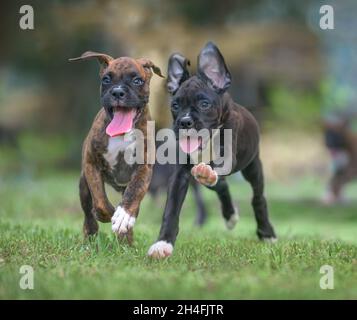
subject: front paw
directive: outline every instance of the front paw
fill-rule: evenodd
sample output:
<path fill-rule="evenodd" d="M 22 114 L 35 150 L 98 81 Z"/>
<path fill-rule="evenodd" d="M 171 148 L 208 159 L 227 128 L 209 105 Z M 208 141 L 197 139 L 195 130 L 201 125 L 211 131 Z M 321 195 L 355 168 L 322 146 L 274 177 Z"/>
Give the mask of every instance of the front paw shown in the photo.
<path fill-rule="evenodd" d="M 200 183 L 206 186 L 212 187 L 215 186 L 218 180 L 218 176 L 216 172 L 213 170 L 211 166 L 202 162 L 197 165 L 196 165 L 191 169 L 191 173 L 195 179 L 196 180 Z"/>
<path fill-rule="evenodd" d="M 160 259 L 161 258 L 165 258 L 171 256 L 173 251 L 173 247 L 172 244 L 162 240 L 153 244 L 150 248 L 148 252 L 148 256 L 154 258 Z"/>
<path fill-rule="evenodd" d="M 123 235 L 127 234 L 130 230 L 132 230 L 135 223 L 136 218 L 129 214 L 123 207 L 120 206 L 119 205 L 111 219 L 112 223 L 112 231 L 118 235 Z"/>

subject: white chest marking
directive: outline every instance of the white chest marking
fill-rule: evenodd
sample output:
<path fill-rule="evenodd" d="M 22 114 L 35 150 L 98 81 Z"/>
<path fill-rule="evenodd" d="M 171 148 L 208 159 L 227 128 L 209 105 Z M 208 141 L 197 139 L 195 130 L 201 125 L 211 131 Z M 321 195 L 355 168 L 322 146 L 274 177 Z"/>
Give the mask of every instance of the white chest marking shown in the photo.
<path fill-rule="evenodd" d="M 117 163 L 117 157 L 119 152 L 124 152 L 127 148 L 129 145 L 133 143 L 133 140 L 131 136 L 128 137 L 126 133 L 124 140 L 124 135 L 122 135 L 114 137 L 110 137 L 108 140 L 107 152 L 103 155 L 105 159 L 108 163 L 110 165 L 111 169 L 115 169 L 114 168 Z"/>

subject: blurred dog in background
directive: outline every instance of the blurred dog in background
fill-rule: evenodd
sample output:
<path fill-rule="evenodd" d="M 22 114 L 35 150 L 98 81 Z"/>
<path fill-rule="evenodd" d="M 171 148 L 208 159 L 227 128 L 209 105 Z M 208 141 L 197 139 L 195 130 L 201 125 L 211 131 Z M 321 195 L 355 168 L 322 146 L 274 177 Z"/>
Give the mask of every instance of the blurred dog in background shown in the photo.
<path fill-rule="evenodd" d="M 329 205 L 343 202 L 343 187 L 352 180 L 357 178 L 357 133 L 353 132 L 351 125 L 353 118 L 357 116 L 357 111 L 352 112 L 347 112 L 331 115 L 323 120 L 323 127 L 325 142 L 325 144 L 329 151 L 331 156 L 331 162 L 332 176 L 328 183 L 327 192 L 323 199 L 324 204 Z"/>

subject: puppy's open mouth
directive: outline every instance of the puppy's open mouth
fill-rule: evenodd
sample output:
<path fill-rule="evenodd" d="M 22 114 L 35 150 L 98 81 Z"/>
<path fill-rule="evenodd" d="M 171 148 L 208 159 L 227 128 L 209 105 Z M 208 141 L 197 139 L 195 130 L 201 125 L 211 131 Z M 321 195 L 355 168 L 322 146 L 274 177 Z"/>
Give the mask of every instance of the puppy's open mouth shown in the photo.
<path fill-rule="evenodd" d="M 201 137 L 189 136 L 181 136 L 179 140 L 179 144 L 182 151 L 188 154 L 189 154 L 195 151 L 200 148 L 202 148 L 202 139 Z"/>
<path fill-rule="evenodd" d="M 203 152 L 207 151 L 208 145 L 213 151 L 214 146 L 220 146 L 220 140 L 215 139 L 219 136 L 220 131 L 219 129 L 223 126 L 218 126 L 213 132 L 210 128 L 208 132 L 201 132 L 198 136 L 197 131 L 199 129 L 191 129 L 187 131 L 179 129 L 178 142 L 181 150 L 186 153 L 190 154 L 196 151 Z"/>
<path fill-rule="evenodd" d="M 135 121 L 138 116 L 141 112 L 136 108 L 118 107 L 114 107 L 113 110 L 113 117 L 106 129 L 106 133 L 111 137 L 116 137 L 114 136 L 122 135 L 132 130 Z"/>

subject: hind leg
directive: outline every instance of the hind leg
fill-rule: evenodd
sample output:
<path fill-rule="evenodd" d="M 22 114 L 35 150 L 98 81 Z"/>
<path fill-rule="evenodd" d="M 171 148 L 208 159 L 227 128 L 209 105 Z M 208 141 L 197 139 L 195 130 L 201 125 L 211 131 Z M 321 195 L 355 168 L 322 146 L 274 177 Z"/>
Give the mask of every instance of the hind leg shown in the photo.
<path fill-rule="evenodd" d="M 327 196 L 324 200 L 324 204 L 344 203 L 343 193 L 343 189 L 345 185 L 353 179 L 354 175 L 353 168 L 352 170 L 350 166 L 348 166 L 336 172 L 335 173 L 333 177 L 331 179 L 329 185 L 329 192 Z"/>
<path fill-rule="evenodd" d="M 92 198 L 86 179 L 84 175 L 82 174 L 80 178 L 79 186 L 80 194 L 80 198 L 81 206 L 84 212 L 84 218 L 83 229 L 84 237 L 87 238 L 87 237 L 96 235 L 99 229 L 98 224 L 93 213 L 93 209 Z"/>
<path fill-rule="evenodd" d="M 252 204 L 255 216 L 257 223 L 257 234 L 259 239 L 272 242 L 276 240 L 276 236 L 273 228 L 269 220 L 268 214 L 267 203 L 263 193 L 264 193 L 264 180 L 262 166 L 259 156 L 257 155 L 255 159 L 242 171 L 244 178 L 250 183 L 253 190 L 253 195 Z"/>

